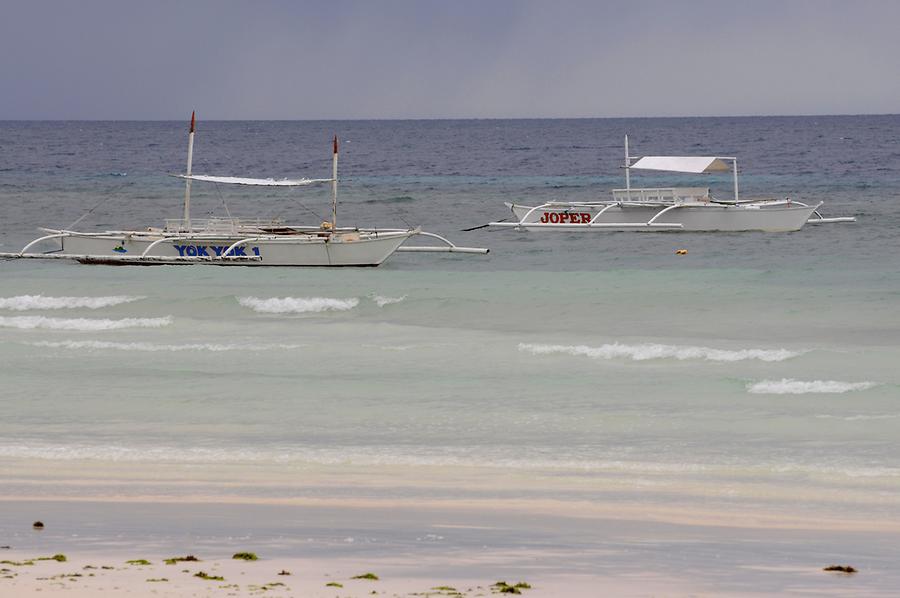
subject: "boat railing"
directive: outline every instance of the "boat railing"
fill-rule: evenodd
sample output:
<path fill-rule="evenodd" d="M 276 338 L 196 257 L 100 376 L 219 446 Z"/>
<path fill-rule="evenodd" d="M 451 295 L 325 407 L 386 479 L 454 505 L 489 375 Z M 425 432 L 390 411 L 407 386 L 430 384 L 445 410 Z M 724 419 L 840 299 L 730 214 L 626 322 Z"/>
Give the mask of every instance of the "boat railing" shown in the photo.
<path fill-rule="evenodd" d="M 265 219 L 259 218 L 251 219 L 214 217 L 206 219 L 199 219 L 193 218 L 189 221 L 182 219 L 166 219 L 164 231 L 168 233 L 183 233 L 194 232 L 226 234 L 235 234 L 248 229 L 260 229 L 277 227 L 283 224 L 279 219 Z"/>
<path fill-rule="evenodd" d="M 685 187 L 681 188 L 642 188 L 616 189 L 612 191 L 614 201 L 618 202 L 635 203 L 666 204 L 679 204 L 687 202 L 708 202 L 710 198 L 709 188 L 702 188 Z"/>

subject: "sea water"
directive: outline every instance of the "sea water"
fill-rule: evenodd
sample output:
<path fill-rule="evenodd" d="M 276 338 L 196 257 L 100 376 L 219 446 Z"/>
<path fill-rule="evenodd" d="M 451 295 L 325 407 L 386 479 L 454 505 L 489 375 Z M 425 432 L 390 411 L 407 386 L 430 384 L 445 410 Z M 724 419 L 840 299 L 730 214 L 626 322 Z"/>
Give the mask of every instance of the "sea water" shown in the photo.
<path fill-rule="evenodd" d="M 740 505 L 791 512 L 848 512 L 875 521 L 900 516 L 900 116 L 584 120 L 199 122 L 193 172 L 247 176 L 329 176 L 331 133 L 341 136 L 339 225 L 420 226 L 463 245 L 490 247 L 490 255 L 397 254 L 375 269 L 301 269 L 191 266 L 93 267 L 57 262 L 20 261 L 0 263 L 0 463 L 6 495 L 238 494 L 252 496 L 526 497 L 628 504 Z M 183 185 L 165 174 L 183 171 L 187 126 L 176 122 L 0 122 L 0 250 L 17 251 L 45 225 L 93 230 L 160 225 L 165 217 L 180 217 Z M 623 135 L 628 132 L 633 154 L 738 156 L 742 197 L 769 196 L 824 203 L 825 216 L 857 216 L 858 223 L 807 227 L 796 233 L 530 232 L 469 228 L 509 216 L 502 201 L 593 200 L 622 185 Z M 329 189 L 255 190 L 193 185 L 194 217 L 229 214 L 316 225 L 330 216 Z M 710 186 L 718 197 L 732 192 L 729 176 L 633 175 L 633 186 Z"/>

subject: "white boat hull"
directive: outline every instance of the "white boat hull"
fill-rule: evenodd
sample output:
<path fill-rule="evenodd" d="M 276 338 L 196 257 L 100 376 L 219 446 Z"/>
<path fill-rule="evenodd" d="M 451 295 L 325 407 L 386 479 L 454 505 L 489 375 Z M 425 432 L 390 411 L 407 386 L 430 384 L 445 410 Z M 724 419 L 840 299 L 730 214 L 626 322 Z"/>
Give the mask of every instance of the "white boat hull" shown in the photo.
<path fill-rule="evenodd" d="M 525 224 L 540 225 L 526 228 L 555 230 L 593 230 L 597 231 L 622 230 L 672 230 L 696 232 L 722 231 L 727 232 L 755 231 L 784 232 L 801 230 L 818 206 L 785 205 L 763 206 L 708 204 L 700 206 L 687 206 L 669 210 L 658 219 L 657 223 L 677 225 L 668 227 L 640 226 L 649 222 L 663 209 L 659 206 L 611 206 L 593 220 L 607 204 L 564 206 L 534 207 L 507 203 L 516 219 Z M 616 229 L 615 224 L 623 224 L 621 229 Z"/>
<path fill-rule="evenodd" d="M 61 238 L 62 250 L 56 254 L 79 256 L 78 260 L 87 263 L 130 264 L 152 264 L 167 263 L 164 258 L 175 258 L 169 263 L 193 263 L 197 261 L 227 265 L 302 266 L 376 266 L 382 263 L 417 231 L 383 233 L 373 237 L 361 237 L 356 235 L 284 237 L 253 240 L 238 246 L 229 254 L 238 259 L 218 259 L 235 243 L 247 237 L 221 235 L 193 236 L 189 238 L 168 238 L 150 246 L 164 237 L 149 235 L 136 236 L 122 233 L 98 235 L 72 233 Z M 142 256 L 154 258 L 142 261 Z"/>

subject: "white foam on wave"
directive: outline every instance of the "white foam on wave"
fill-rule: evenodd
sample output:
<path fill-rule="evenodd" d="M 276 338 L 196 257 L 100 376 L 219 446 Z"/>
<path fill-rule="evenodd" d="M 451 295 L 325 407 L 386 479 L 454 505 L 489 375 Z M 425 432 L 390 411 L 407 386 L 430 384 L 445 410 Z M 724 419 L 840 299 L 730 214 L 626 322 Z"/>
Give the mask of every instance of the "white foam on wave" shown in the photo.
<path fill-rule="evenodd" d="M 349 450 L 298 445 L 282 445 L 265 447 L 145 445 L 69 443 L 53 444 L 29 440 L 1 439 L 0 444 L 0 458 L 15 459 L 36 459 L 52 461 L 79 461 L 238 465 L 243 464 L 307 464 L 337 466 L 473 467 L 491 469 L 535 471 L 562 471 L 590 473 L 600 472 L 654 477 L 701 475 L 705 478 L 722 474 L 731 479 L 737 474 L 733 463 L 705 463 L 583 459 L 566 456 L 556 459 L 541 455 L 524 456 L 517 446 L 518 456 L 477 454 L 452 447 L 432 447 L 428 453 L 396 447 L 374 446 Z M 743 470 L 744 475 L 777 474 L 825 476 L 829 478 L 900 478 L 900 468 L 884 466 L 861 467 L 853 462 L 827 465 L 812 462 L 768 463 L 755 463 Z M 634 479 L 636 483 L 650 483 L 646 480 Z"/>
<path fill-rule="evenodd" d="M 900 414 L 878 414 L 872 415 L 860 414 L 848 416 L 838 416 L 827 414 L 822 414 L 814 416 L 819 419 L 835 419 L 845 421 L 864 421 L 887 420 L 900 418 Z"/>
<path fill-rule="evenodd" d="M 121 342 L 90 340 L 79 341 L 73 340 L 63 341 L 43 341 L 27 343 L 32 346 L 78 350 L 106 350 L 129 351 L 158 352 L 178 352 L 182 351 L 203 352 L 250 351 L 287 350 L 300 348 L 306 346 L 301 344 L 227 344 L 205 343 L 167 344 L 158 344 L 143 342 Z"/>
<path fill-rule="evenodd" d="M 321 297 L 292 297 L 276 298 L 238 297 L 239 304 L 260 313 L 271 313 L 275 314 L 292 313 L 317 313 L 329 311 L 346 311 L 355 308 L 359 303 L 359 299 L 355 298 L 344 299 Z"/>
<path fill-rule="evenodd" d="M 520 351 L 531 353 L 535 355 L 564 354 L 600 359 L 619 359 L 623 358 L 639 361 L 656 359 L 703 360 L 721 362 L 733 362 L 747 360 L 759 360 L 769 362 L 783 361 L 803 354 L 806 351 L 793 351 L 785 349 L 745 349 L 729 350 L 695 346 L 684 346 L 649 343 L 632 345 L 617 343 L 606 344 L 596 347 L 581 345 L 560 345 L 520 343 L 518 347 Z"/>
<path fill-rule="evenodd" d="M 0 298 L 0 309 L 15 311 L 42 310 L 75 309 L 79 308 L 98 309 L 135 301 L 145 298 L 140 296 L 127 296 L 123 295 L 91 297 L 65 296 L 54 297 L 40 295 L 22 295 L 11 297 Z"/>
<path fill-rule="evenodd" d="M 226 463 L 299 463 L 324 465 L 406 466 L 435 467 L 460 466 L 523 470 L 554 470 L 601 471 L 658 474 L 702 473 L 711 469 L 710 465 L 687 463 L 667 463 L 611 460 L 605 461 L 497 456 L 486 459 L 483 454 L 475 455 L 468 451 L 442 446 L 429 454 L 418 454 L 393 447 L 378 446 L 352 450 L 296 445 L 284 445 L 268 448 L 152 445 L 140 446 L 120 444 L 90 444 L 78 442 L 69 444 L 51 444 L 32 441 L 18 442 L 6 440 L 0 442 L 0 458 L 18 458 L 66 461 L 84 460 L 131 462 Z"/>
<path fill-rule="evenodd" d="M 747 385 L 747 391 L 753 394 L 803 394 L 818 393 L 837 394 L 870 389 L 878 384 L 868 381 L 860 382 L 848 382 L 829 380 L 822 380 L 806 381 L 784 378 L 780 380 L 764 380 Z"/>
<path fill-rule="evenodd" d="M 399 297 L 389 297 L 378 295 L 372 295 L 372 299 L 379 307 L 383 307 L 387 305 L 399 303 L 406 299 L 406 295 Z"/>
<path fill-rule="evenodd" d="M 42 329 L 80 331 L 91 331 L 112 330 L 126 328 L 157 328 L 169 325 L 174 319 L 170 316 L 151 318 L 95 319 L 89 318 L 57 318 L 41 316 L 0 316 L 0 327 L 23 329 Z"/>

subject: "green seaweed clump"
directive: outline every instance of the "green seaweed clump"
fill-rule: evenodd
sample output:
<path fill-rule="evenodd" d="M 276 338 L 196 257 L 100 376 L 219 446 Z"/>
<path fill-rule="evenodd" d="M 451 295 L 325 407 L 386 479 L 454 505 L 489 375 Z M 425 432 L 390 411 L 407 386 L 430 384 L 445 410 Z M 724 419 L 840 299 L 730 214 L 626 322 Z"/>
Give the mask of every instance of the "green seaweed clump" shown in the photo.
<path fill-rule="evenodd" d="M 167 582 L 170 581 L 166 578 L 149 578 L 145 581 L 150 582 Z"/>
<path fill-rule="evenodd" d="M 343 588 L 343 584 L 333 581 L 325 584 L 326 587 L 330 587 Z"/>
<path fill-rule="evenodd" d="M 126 561 L 126 564 L 133 565 L 151 565 L 151 562 L 145 559 L 133 559 L 135 560 L 130 560 Z"/>
<path fill-rule="evenodd" d="M 207 580 L 220 581 L 224 581 L 224 577 L 220 576 L 211 575 L 203 571 L 199 571 L 193 576 L 203 579 Z"/>
<path fill-rule="evenodd" d="M 41 557 L 33 560 L 43 561 L 48 560 L 54 560 L 58 562 L 66 562 L 67 558 L 65 555 L 60 553 L 61 554 L 56 554 L 50 557 Z"/>
<path fill-rule="evenodd" d="M 504 581 L 499 581 L 491 585 L 492 592 L 502 594 L 522 594 L 521 589 L 531 589 L 530 585 L 524 582 L 520 582 L 515 585 L 510 585 Z"/>
<path fill-rule="evenodd" d="M 457 592 L 456 588 L 449 586 L 437 586 L 430 589 L 442 592 Z"/>
<path fill-rule="evenodd" d="M 360 575 L 354 576 L 350 579 L 358 579 L 375 580 L 379 580 L 379 578 L 376 574 L 369 572 Z"/>
<path fill-rule="evenodd" d="M 169 565 L 173 565 L 179 562 L 198 562 L 201 560 L 193 555 L 188 555 L 184 557 L 175 557 L 164 559 L 165 564 Z"/>
<path fill-rule="evenodd" d="M 278 575 L 283 576 L 287 576 L 291 575 L 291 572 L 286 570 L 281 570 L 278 574 Z"/>
<path fill-rule="evenodd" d="M 831 565 L 823 568 L 824 571 L 845 573 L 850 574 L 856 573 L 857 571 L 854 567 L 847 565 Z"/>
<path fill-rule="evenodd" d="M 254 553 L 250 552 L 241 552 L 235 553 L 232 557 L 232 559 L 250 561 L 254 561 L 258 560 L 258 556 Z"/>
<path fill-rule="evenodd" d="M 6 565 L 17 566 L 29 566 L 34 565 L 34 562 L 30 560 L 26 561 L 18 562 L 19 561 L 1 560 L 0 564 Z"/>

